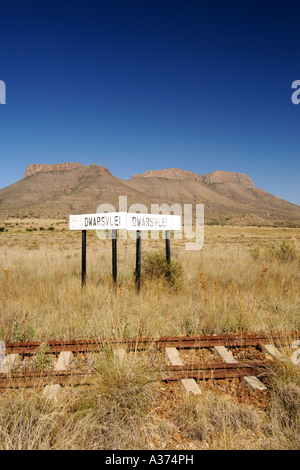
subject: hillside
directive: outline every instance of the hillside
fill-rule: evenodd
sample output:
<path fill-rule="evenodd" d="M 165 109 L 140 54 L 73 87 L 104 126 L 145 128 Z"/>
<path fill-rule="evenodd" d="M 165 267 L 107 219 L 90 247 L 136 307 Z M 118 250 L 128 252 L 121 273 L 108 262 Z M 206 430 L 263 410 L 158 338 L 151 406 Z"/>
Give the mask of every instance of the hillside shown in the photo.
<path fill-rule="evenodd" d="M 100 165 L 92 165 L 84 166 L 78 163 L 65 163 L 54 165 L 30 165 L 26 168 L 23 179 L 5 188 L 0 190 L 0 215 L 2 219 L 10 217 L 66 218 L 70 214 L 96 212 L 98 205 L 104 203 L 114 204 L 116 210 L 119 210 L 119 196 L 127 196 L 128 208 L 135 203 L 145 204 L 150 211 L 150 204 L 194 204 L 204 204 L 206 222 L 213 223 L 272 225 L 300 225 L 300 207 L 279 198 L 255 186 L 249 175 L 224 171 L 217 171 L 204 175 L 173 168 L 135 175 L 127 181 L 113 176 L 108 169 Z"/>

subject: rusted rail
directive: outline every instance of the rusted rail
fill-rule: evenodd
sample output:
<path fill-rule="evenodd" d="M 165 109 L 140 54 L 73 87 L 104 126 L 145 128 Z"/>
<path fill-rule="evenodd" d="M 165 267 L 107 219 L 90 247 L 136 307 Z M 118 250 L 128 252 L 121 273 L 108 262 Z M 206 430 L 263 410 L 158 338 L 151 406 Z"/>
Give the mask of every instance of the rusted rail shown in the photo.
<path fill-rule="evenodd" d="M 249 359 L 234 360 L 232 364 L 220 359 L 211 360 L 211 354 L 206 354 L 206 360 L 197 359 L 192 362 L 183 361 L 181 365 L 172 365 L 165 363 L 153 377 L 153 380 L 168 381 L 174 381 L 184 379 L 193 379 L 197 380 L 238 378 L 250 376 L 261 376 L 264 372 L 267 359 L 263 361 L 256 358 L 256 354 L 253 348 L 260 351 L 263 344 L 272 344 L 278 347 L 290 344 L 296 339 L 300 339 L 300 332 L 294 332 L 287 335 L 280 333 L 273 334 L 257 333 L 243 333 L 216 335 L 179 336 L 170 336 L 158 338 L 142 338 L 104 341 L 95 339 L 62 341 L 48 341 L 46 354 L 59 354 L 68 351 L 76 354 L 93 352 L 97 353 L 109 349 L 123 348 L 128 351 L 133 350 L 150 350 L 169 348 L 186 350 L 190 349 L 213 348 L 217 346 L 224 346 L 228 348 L 252 348 Z M 12 368 L 8 373 L 0 373 L 0 389 L 27 387 L 43 387 L 50 384 L 71 385 L 78 385 L 89 384 L 94 374 L 95 370 L 90 366 L 80 371 L 75 369 L 65 370 L 46 370 L 42 371 L 27 369 L 26 365 L 16 369 Z M 33 342 L 23 343 L 19 342 L 6 344 L 6 354 L 18 354 L 23 357 L 35 355 L 39 352 L 42 342 Z M 190 357 L 188 352 L 186 357 Z"/>
<path fill-rule="evenodd" d="M 83 385 L 89 383 L 89 375 L 87 374 L 70 371 L 46 371 L 42 373 L 37 371 L 32 372 L 20 373 L 14 373 L 9 375 L 5 374 L 0 374 L 0 389 L 15 388 L 43 387 L 46 385 L 54 384 L 67 385 Z"/>
<path fill-rule="evenodd" d="M 162 349 L 168 347 L 176 347 L 181 349 L 200 348 L 206 348 L 221 345 L 228 347 L 234 347 L 259 346 L 259 345 L 272 342 L 276 346 L 280 346 L 288 344 L 300 337 L 300 332 L 292 332 L 288 334 L 276 333 L 277 334 L 254 333 L 242 333 L 214 335 L 176 336 L 168 336 L 157 338 L 115 339 L 110 340 L 92 339 L 84 339 L 60 341 L 47 341 L 48 353 L 57 354 L 63 351 L 70 351 L 74 353 L 97 352 L 103 351 L 107 348 L 116 346 L 140 350 L 147 349 L 152 347 Z M 6 344 L 6 354 L 15 353 L 23 355 L 32 354 L 36 354 L 39 350 L 42 342 L 17 342 Z"/>
<path fill-rule="evenodd" d="M 246 364 L 241 363 L 235 364 L 226 364 L 222 363 L 216 364 L 207 364 L 203 366 L 192 364 L 186 364 L 182 366 L 167 366 L 157 374 L 153 374 L 153 379 L 161 381 L 176 381 L 185 378 L 193 378 L 198 380 L 213 379 L 222 379 L 247 376 L 260 373 L 262 372 L 261 365 L 256 362 L 250 362 Z M 9 374 L 0 374 L 0 389 L 10 388 L 33 387 L 43 387 L 50 384 L 71 385 L 83 385 L 91 383 L 93 372 L 59 371 L 48 370 L 47 371 L 16 372 Z"/>

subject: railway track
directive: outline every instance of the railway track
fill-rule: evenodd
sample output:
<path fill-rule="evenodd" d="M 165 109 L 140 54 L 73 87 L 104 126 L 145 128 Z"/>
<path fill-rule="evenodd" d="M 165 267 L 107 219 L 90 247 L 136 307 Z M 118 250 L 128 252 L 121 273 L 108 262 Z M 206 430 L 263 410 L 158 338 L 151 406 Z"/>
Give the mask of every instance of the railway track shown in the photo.
<path fill-rule="evenodd" d="M 5 355 L 2 359 L 0 366 L 0 392 L 10 388 L 76 385 L 89 384 L 95 371 L 93 365 L 96 355 L 107 350 L 111 350 L 122 360 L 133 352 L 143 351 L 151 356 L 153 361 L 158 362 L 156 380 L 169 382 L 180 381 L 185 391 L 196 394 L 200 393 L 197 381 L 209 379 L 215 380 L 236 378 L 242 381 L 253 390 L 257 389 L 261 391 L 267 389 L 261 380 L 267 363 L 281 356 L 280 349 L 291 345 L 293 341 L 300 339 L 300 331 L 287 334 L 241 333 L 217 335 L 173 336 L 154 338 L 143 338 L 105 341 L 96 339 L 61 341 L 50 341 L 46 344 L 41 342 L 11 343 L 5 345 Z"/>

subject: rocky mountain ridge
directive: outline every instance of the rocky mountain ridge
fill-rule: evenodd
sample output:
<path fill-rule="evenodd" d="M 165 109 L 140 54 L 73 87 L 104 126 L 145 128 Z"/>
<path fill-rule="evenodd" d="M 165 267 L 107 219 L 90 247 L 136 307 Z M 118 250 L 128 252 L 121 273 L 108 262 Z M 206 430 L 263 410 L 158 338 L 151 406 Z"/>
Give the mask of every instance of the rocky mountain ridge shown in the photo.
<path fill-rule="evenodd" d="M 67 163 L 51 164 L 50 165 L 44 164 L 31 164 L 26 167 L 23 177 L 24 178 L 35 175 L 38 173 L 45 173 L 58 172 L 75 170 L 82 167 L 83 169 L 84 165 L 80 163 L 66 162 Z M 87 166 L 95 170 L 100 174 L 106 173 L 110 174 L 109 170 L 101 165 L 92 164 Z"/>
<path fill-rule="evenodd" d="M 191 180 L 210 184 L 219 183 L 232 182 L 251 185 L 254 186 L 252 179 L 248 175 L 236 172 L 222 171 L 218 170 L 208 174 L 200 175 L 191 171 L 182 170 L 177 168 L 169 168 L 162 170 L 151 170 L 147 171 L 142 174 L 136 174 L 131 177 L 134 178 L 138 177 L 145 178 L 164 178 L 172 180 Z M 66 162 L 67 163 L 51 164 L 50 165 L 44 164 L 32 164 L 28 165 L 24 173 L 23 178 L 35 175 L 38 173 L 45 173 L 69 171 L 84 167 L 84 165 L 80 163 Z M 85 167 L 86 168 L 95 170 L 100 174 L 111 174 L 108 169 L 100 165 L 93 164 Z"/>
<path fill-rule="evenodd" d="M 0 190 L 0 219 L 13 218 L 44 218 L 55 219 L 66 218 L 71 214 L 96 212 L 98 207 L 108 204 L 112 211 L 130 210 L 135 204 L 142 205 L 151 211 L 152 205 L 161 207 L 179 205 L 183 208 L 187 204 L 192 205 L 194 211 L 197 204 L 204 204 L 205 222 L 238 225 L 300 226 L 300 206 L 288 202 L 255 186 L 251 178 L 245 174 L 226 171 L 216 171 L 203 175 L 189 171 L 172 168 L 155 171 L 149 171 L 125 180 L 112 175 L 108 169 L 101 165 L 94 164 L 85 166 L 80 163 L 69 162 L 50 165 L 40 164 L 31 164 L 26 169 L 23 178 L 9 186 Z M 127 201 L 127 208 L 120 208 L 120 198 Z"/>
<path fill-rule="evenodd" d="M 200 175 L 190 171 L 181 170 L 176 168 L 169 168 L 164 170 L 151 170 L 144 173 L 140 174 L 133 175 L 133 177 L 152 178 L 163 178 L 179 180 L 192 180 L 201 182 L 205 182 L 209 184 L 229 182 L 234 182 L 254 186 L 253 180 L 249 176 L 245 174 L 236 172 L 222 171 L 218 170 L 208 174 Z"/>

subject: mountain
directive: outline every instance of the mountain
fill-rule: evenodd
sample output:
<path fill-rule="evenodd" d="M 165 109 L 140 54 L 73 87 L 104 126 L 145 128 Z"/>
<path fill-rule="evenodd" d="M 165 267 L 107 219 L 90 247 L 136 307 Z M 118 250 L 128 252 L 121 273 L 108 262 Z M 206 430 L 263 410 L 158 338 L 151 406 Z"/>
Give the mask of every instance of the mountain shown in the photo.
<path fill-rule="evenodd" d="M 210 184 L 215 183 L 220 183 L 233 182 L 245 184 L 249 184 L 254 186 L 252 179 L 247 175 L 241 173 L 237 173 L 225 171 L 216 171 L 212 173 L 204 175 L 199 175 L 195 173 L 190 171 L 186 171 L 174 168 L 171 168 L 163 170 L 148 171 L 142 174 L 133 175 L 133 177 L 139 177 L 150 178 L 156 177 L 179 180 L 191 180 L 201 182 L 205 182 Z"/>
<path fill-rule="evenodd" d="M 285 201 L 255 186 L 251 178 L 246 174 L 223 171 L 216 171 L 210 174 L 200 175 L 193 172 L 173 168 L 137 174 L 126 180 L 115 177 L 107 168 L 96 164 L 85 166 L 79 163 L 64 163 L 50 165 L 32 164 L 27 167 L 21 180 L 5 188 L 0 190 L 0 215 L 2 219 L 10 217 L 64 218 L 71 214 L 96 212 L 99 205 L 103 203 L 113 204 L 116 210 L 119 211 L 119 196 L 127 196 L 127 209 L 134 203 L 145 204 L 150 212 L 150 204 L 192 204 L 194 209 L 197 204 L 204 204 L 206 222 L 248 225 L 277 225 L 300 226 L 300 206 Z"/>

